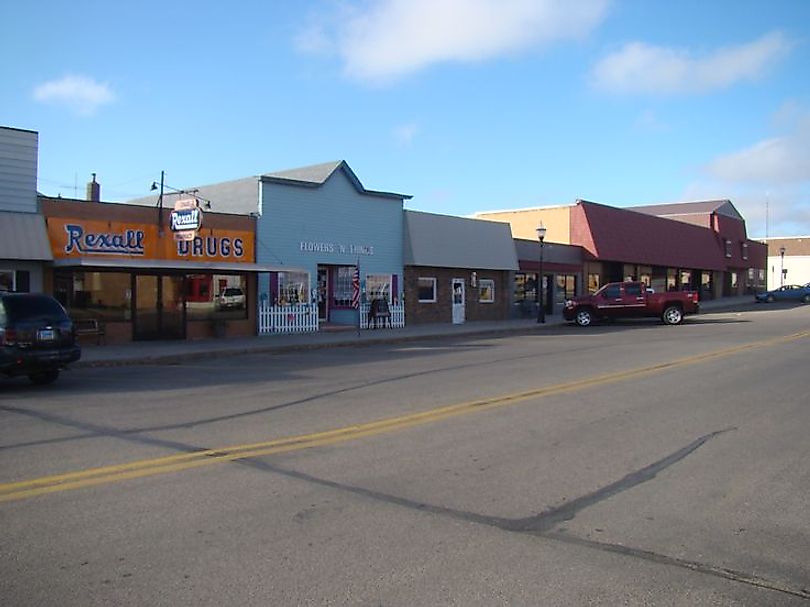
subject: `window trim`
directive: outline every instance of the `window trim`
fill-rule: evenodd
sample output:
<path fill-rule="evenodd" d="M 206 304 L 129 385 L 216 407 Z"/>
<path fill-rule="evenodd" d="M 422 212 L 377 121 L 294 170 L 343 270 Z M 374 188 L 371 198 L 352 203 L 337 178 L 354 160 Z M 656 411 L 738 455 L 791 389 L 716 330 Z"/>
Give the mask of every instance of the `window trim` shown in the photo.
<path fill-rule="evenodd" d="M 479 299 L 479 303 L 490 304 L 495 303 L 496 299 L 495 292 L 495 280 L 490 278 L 478 278 Z M 489 292 L 491 293 L 491 297 L 487 299 L 483 299 L 483 294 L 486 290 L 485 285 L 489 285 Z"/>

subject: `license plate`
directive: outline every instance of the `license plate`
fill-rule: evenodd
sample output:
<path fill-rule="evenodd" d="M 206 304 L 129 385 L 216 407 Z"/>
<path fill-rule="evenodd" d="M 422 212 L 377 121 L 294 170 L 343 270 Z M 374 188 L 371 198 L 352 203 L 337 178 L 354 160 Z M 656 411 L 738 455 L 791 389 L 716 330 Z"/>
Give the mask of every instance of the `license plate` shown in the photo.
<path fill-rule="evenodd" d="M 37 337 L 39 341 L 51 341 L 55 340 L 56 336 L 54 329 L 42 329 L 37 332 Z"/>

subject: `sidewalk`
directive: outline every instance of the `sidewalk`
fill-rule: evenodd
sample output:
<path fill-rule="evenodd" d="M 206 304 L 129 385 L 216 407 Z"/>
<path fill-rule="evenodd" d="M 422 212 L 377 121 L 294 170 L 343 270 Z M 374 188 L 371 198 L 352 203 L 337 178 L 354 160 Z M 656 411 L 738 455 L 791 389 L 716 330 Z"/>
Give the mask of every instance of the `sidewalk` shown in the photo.
<path fill-rule="evenodd" d="M 353 328 L 337 331 L 321 331 L 314 333 L 254 336 L 248 337 L 193 340 L 134 342 L 117 345 L 82 345 L 82 359 L 70 366 L 74 368 L 177 363 L 183 361 L 255 353 L 268 353 L 321 348 L 382 344 L 386 344 L 432 338 L 443 338 L 532 333 L 564 324 L 562 315 L 546 316 L 546 324 L 538 324 L 535 318 L 484 322 L 470 322 L 458 325 L 448 323 L 407 326 L 401 329 L 377 329 L 359 331 Z M 701 313 L 725 310 L 753 302 L 751 295 L 701 303 Z"/>

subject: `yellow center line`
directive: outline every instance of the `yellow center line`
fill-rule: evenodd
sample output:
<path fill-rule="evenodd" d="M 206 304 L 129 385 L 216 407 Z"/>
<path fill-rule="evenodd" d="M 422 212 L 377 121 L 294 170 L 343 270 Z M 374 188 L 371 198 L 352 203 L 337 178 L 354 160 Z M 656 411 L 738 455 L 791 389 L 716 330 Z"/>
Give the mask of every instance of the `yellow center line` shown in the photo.
<path fill-rule="evenodd" d="M 0 503 L 29 498 L 35 496 L 190 469 L 226 462 L 329 445 L 414 427 L 473 412 L 502 407 L 532 399 L 557 395 L 600 385 L 619 382 L 672 369 L 728 356 L 757 348 L 769 347 L 807 337 L 810 333 L 806 331 L 723 349 L 630 370 L 600 375 L 530 390 L 444 406 L 426 411 L 313 433 L 248 444 L 217 448 L 89 469 L 9 483 L 0 483 Z"/>

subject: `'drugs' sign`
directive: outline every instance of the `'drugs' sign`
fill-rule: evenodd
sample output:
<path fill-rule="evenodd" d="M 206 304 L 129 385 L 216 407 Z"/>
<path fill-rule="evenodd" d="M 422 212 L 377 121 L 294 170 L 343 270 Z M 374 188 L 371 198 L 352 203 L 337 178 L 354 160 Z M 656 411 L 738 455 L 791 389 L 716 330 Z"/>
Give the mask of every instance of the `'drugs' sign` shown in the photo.
<path fill-rule="evenodd" d="M 102 258 L 207 261 L 254 262 L 254 234 L 250 231 L 210 228 L 201 229 L 191 241 L 176 241 L 168 230 L 160 237 L 157 225 L 64 218 L 60 217 L 49 217 L 46 221 L 51 248 L 55 258 Z"/>

